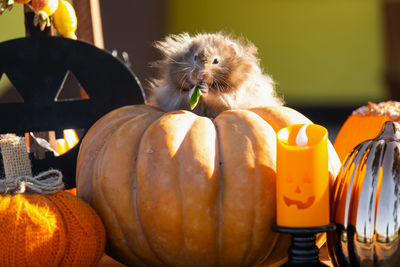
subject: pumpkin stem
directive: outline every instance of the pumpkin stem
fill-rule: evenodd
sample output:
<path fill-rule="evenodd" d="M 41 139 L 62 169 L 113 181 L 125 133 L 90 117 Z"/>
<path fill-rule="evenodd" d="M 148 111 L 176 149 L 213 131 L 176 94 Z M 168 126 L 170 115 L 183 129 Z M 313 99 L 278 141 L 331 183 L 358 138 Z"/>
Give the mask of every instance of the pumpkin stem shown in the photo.
<path fill-rule="evenodd" d="M 31 164 L 26 147 L 26 141 L 25 137 L 19 137 L 8 135 L 6 137 L 0 140 L 0 145 L 3 161 L 6 178 L 15 178 L 21 176 L 32 176 Z"/>
<path fill-rule="evenodd" d="M 387 139 L 396 141 L 400 141 L 400 124 L 394 121 L 386 121 L 383 126 L 381 131 L 377 138 L 378 139 Z"/>
<path fill-rule="evenodd" d="M 29 157 L 26 146 L 26 140 L 24 137 L 20 137 L 9 135 L 5 135 L 0 140 L 0 146 L 6 178 L 0 180 L 0 193 L 7 194 L 29 193 L 50 194 L 56 193 L 64 188 L 61 171 L 56 170 L 50 170 L 43 172 L 36 176 L 32 177 L 31 163 Z"/>

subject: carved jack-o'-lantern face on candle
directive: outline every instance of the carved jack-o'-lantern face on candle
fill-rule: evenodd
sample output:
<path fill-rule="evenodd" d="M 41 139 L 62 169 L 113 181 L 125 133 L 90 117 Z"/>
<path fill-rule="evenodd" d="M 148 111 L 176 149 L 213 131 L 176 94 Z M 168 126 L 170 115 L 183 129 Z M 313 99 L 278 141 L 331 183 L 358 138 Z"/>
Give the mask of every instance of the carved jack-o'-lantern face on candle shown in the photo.
<path fill-rule="evenodd" d="M 329 224 L 329 183 L 328 160 L 328 136 L 327 131 L 324 127 L 313 124 L 308 125 L 292 125 L 280 130 L 277 135 L 277 225 L 287 227 L 307 227 L 320 226 Z"/>
<path fill-rule="evenodd" d="M 285 204 L 289 207 L 294 204 L 299 209 L 305 209 L 310 207 L 314 203 L 315 199 L 315 195 L 313 195 L 313 191 L 311 178 L 307 174 L 302 177 L 296 177 L 290 176 L 286 179 L 287 187 L 284 195 L 283 193 L 283 200 Z"/>

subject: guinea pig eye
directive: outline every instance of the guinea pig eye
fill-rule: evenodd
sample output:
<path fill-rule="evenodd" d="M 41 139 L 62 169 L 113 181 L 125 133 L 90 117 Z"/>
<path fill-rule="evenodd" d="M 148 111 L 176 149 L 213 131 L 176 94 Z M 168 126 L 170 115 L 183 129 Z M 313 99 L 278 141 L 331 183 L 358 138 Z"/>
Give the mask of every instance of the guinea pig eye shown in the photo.
<path fill-rule="evenodd" d="M 218 64 L 219 62 L 217 58 L 214 58 L 213 62 L 211 63 L 214 64 Z"/>
<path fill-rule="evenodd" d="M 194 55 L 194 59 L 196 62 L 197 58 L 197 55 Z"/>

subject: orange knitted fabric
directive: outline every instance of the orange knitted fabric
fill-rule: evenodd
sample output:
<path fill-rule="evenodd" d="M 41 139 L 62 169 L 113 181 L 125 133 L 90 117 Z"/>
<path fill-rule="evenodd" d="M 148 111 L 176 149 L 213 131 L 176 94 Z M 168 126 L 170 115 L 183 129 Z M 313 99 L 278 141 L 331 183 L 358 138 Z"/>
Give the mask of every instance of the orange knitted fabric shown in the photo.
<path fill-rule="evenodd" d="M 0 266 L 95 266 L 103 254 L 105 242 L 105 232 L 104 227 L 100 219 L 91 207 L 73 195 L 61 191 L 55 194 L 46 195 L 34 194 L 0 195 Z"/>

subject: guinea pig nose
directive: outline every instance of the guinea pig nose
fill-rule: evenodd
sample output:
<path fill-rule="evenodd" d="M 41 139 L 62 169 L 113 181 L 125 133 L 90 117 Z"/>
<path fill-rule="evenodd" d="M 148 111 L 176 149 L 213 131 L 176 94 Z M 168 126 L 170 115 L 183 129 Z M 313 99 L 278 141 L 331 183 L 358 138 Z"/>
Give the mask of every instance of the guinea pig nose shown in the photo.
<path fill-rule="evenodd" d="M 196 77 L 198 80 L 204 80 L 206 78 L 206 74 L 203 72 L 199 72 Z"/>

